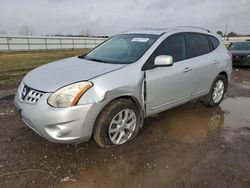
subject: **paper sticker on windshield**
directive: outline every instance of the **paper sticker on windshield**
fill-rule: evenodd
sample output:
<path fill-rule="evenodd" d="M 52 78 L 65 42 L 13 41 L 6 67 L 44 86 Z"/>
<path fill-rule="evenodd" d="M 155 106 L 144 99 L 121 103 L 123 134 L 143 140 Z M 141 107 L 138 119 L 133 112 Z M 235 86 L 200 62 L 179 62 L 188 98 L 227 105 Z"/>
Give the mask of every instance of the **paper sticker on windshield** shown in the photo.
<path fill-rule="evenodd" d="M 134 38 L 130 41 L 135 42 L 146 42 L 150 39 L 148 38 Z"/>

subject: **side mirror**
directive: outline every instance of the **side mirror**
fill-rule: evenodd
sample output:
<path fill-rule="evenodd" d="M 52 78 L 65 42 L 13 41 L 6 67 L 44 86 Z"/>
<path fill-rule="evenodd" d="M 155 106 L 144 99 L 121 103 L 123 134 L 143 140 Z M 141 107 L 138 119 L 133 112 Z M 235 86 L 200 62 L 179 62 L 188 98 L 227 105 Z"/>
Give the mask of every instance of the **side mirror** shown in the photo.
<path fill-rule="evenodd" d="M 161 56 L 157 56 L 154 61 L 154 65 L 157 67 L 168 66 L 172 66 L 173 64 L 173 58 L 172 56 L 164 55 L 159 55 Z"/>

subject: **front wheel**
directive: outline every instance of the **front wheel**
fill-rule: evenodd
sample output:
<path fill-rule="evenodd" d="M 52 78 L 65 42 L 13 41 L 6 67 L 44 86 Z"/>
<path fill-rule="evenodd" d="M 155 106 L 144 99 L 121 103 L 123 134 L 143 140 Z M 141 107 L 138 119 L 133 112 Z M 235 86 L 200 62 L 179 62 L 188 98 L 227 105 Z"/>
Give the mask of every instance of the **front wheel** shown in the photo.
<path fill-rule="evenodd" d="M 214 81 L 211 88 L 209 93 L 206 96 L 201 99 L 204 105 L 205 104 L 206 106 L 213 107 L 218 106 L 221 102 L 222 101 L 226 91 L 227 87 L 227 82 L 225 76 L 221 75 L 218 75 Z"/>
<path fill-rule="evenodd" d="M 123 144 L 131 140 L 136 136 L 138 132 L 142 122 L 142 118 L 140 112 L 136 106 L 131 100 L 123 99 L 118 99 L 118 100 L 111 102 L 108 106 L 104 108 L 97 120 L 94 131 L 94 138 L 97 144 L 102 147 L 112 146 L 119 145 Z"/>

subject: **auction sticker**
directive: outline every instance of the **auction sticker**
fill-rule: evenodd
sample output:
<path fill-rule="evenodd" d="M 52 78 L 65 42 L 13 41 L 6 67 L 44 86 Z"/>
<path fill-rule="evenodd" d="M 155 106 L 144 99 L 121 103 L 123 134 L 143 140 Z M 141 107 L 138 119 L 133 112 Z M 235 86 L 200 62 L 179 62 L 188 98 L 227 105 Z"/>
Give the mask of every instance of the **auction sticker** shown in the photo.
<path fill-rule="evenodd" d="M 146 42 L 150 39 L 148 38 L 134 38 L 130 41 L 135 42 Z"/>

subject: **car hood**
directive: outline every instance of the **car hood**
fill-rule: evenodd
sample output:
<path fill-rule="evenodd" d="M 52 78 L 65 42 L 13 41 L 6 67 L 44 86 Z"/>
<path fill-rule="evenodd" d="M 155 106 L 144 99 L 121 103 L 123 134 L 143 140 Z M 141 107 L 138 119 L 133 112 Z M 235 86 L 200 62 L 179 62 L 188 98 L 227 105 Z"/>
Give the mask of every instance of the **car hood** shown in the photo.
<path fill-rule="evenodd" d="M 34 89 L 41 91 L 48 92 L 52 92 L 66 85 L 80 81 L 89 80 L 93 78 L 106 73 L 112 71 L 119 69 L 125 66 L 124 64 L 111 64 L 96 62 L 78 58 L 78 57 L 71 58 L 65 59 L 44 65 L 37 68 L 31 71 L 25 76 L 23 80 L 25 84 Z"/>
<path fill-rule="evenodd" d="M 241 50 L 231 50 L 233 51 L 229 51 L 234 55 L 250 55 L 250 51 L 248 50 L 245 51 Z"/>

